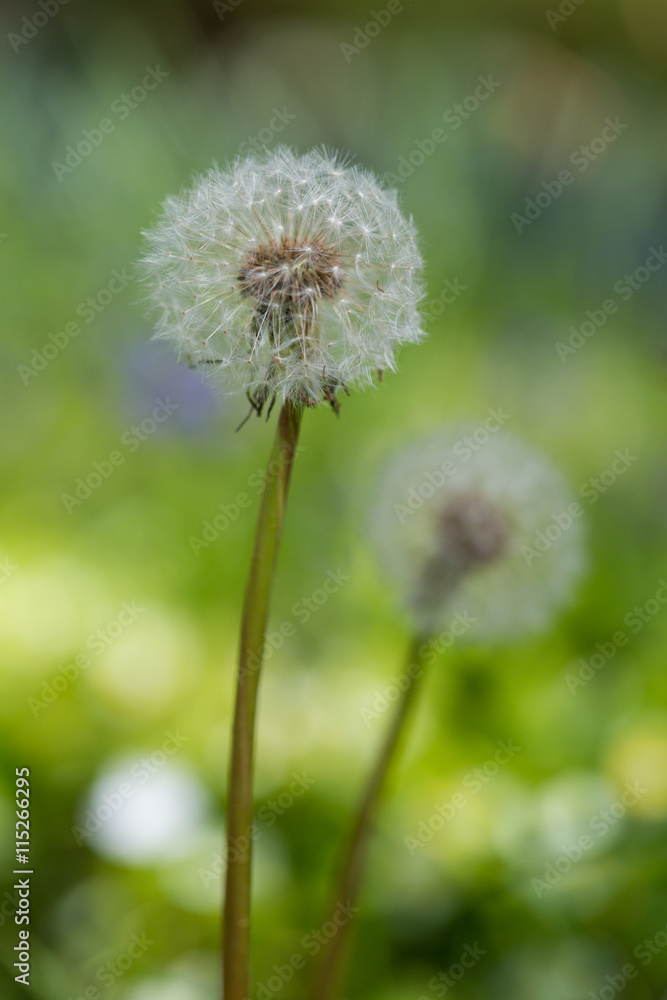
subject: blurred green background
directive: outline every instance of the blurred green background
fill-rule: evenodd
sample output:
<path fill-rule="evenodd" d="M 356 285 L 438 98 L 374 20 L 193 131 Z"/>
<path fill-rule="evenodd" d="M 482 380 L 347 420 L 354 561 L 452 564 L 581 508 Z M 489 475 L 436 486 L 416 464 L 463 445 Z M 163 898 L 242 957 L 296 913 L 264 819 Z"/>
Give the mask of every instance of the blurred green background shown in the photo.
<path fill-rule="evenodd" d="M 236 632 L 257 507 L 257 481 L 273 429 L 255 420 L 234 434 L 247 405 L 224 397 L 151 339 L 133 269 L 144 229 L 166 197 L 215 160 L 223 164 L 253 144 L 338 147 L 378 173 L 398 176 L 404 208 L 415 217 L 427 263 L 426 343 L 402 351 L 399 371 L 378 389 L 344 399 L 340 421 L 323 407 L 306 415 L 280 561 L 271 628 L 293 621 L 296 633 L 268 658 L 261 699 L 256 799 L 264 817 L 256 847 L 254 961 L 258 1000 L 307 997 L 314 947 L 340 842 L 388 715 L 364 715 L 401 667 L 409 629 L 367 543 L 369 507 L 382 463 L 413 434 L 461 421 L 481 423 L 491 407 L 511 415 L 505 428 L 541 448 L 564 469 L 575 495 L 627 449 L 637 460 L 586 508 L 590 570 L 571 608 L 549 634 L 511 648 L 456 648 L 433 669 L 385 801 L 357 924 L 345 997 L 350 1000 L 505 999 L 575 1000 L 667 997 L 667 685 L 664 672 L 665 607 L 655 600 L 665 569 L 665 270 L 637 271 L 667 236 L 667 24 L 658 0 L 468 3 L 256 2 L 70 3 L 5 3 L 2 13 L 2 406 L 0 522 L 1 753 L 0 946 L 4 997 L 207 1000 L 216 996 L 221 883 L 214 866 L 221 845 Z M 32 799 L 31 983 L 14 984 L 14 773 L 29 767 Z M 497 750 L 497 740 L 512 740 L 522 750 L 412 857 L 405 842 Z M 598 812 L 618 802 L 628 781 L 647 789 L 552 886 L 533 883 L 587 832 Z M 565 680 L 622 629 L 630 639 L 573 692 Z M 296 603 L 316 593 L 330 570 L 350 577 L 306 622 Z M 558 350 L 611 298 L 619 308 L 574 351 Z M 274 971 L 299 953 L 309 964 L 288 983 Z M 459 982 L 457 962 L 467 946 L 485 951 Z M 480 79 L 495 81 L 484 100 L 473 98 Z M 557 179 L 565 169 L 573 179 L 559 193 Z"/>

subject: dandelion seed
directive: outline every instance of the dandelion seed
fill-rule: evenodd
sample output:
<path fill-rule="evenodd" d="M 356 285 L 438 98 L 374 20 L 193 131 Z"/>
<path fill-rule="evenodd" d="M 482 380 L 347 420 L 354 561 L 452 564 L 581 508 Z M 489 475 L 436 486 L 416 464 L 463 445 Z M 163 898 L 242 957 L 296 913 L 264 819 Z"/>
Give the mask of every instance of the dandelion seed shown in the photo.
<path fill-rule="evenodd" d="M 338 413 L 338 391 L 370 383 L 375 375 L 394 368 L 397 346 L 420 340 L 421 259 L 413 226 L 399 211 L 396 192 L 383 190 L 372 175 L 320 150 L 299 157 L 284 147 L 272 153 L 236 160 L 227 171 L 216 167 L 196 179 L 192 187 L 164 203 L 160 221 L 146 234 L 147 248 L 142 262 L 149 300 L 158 313 L 156 334 L 172 342 L 184 360 L 220 379 L 230 392 L 245 392 L 258 416 L 267 407 L 267 419 L 279 397 L 281 403 L 274 443 L 268 463 L 243 611 L 226 810 L 227 857 L 223 946 L 223 990 L 226 1000 L 242 1000 L 250 994 L 250 882 L 252 839 L 245 836 L 253 821 L 253 755 L 259 675 L 266 643 L 266 620 L 290 480 L 304 409 L 324 402 Z"/>
<path fill-rule="evenodd" d="M 575 520 L 537 560 L 525 560 L 524 548 L 534 546 L 536 534 L 551 522 L 552 515 L 565 511 L 573 500 L 559 472 L 537 452 L 508 434 L 497 432 L 475 450 L 469 446 L 475 429 L 464 427 L 413 444 L 391 462 L 384 476 L 373 513 L 375 541 L 388 574 L 394 579 L 418 631 L 429 636 L 447 627 L 457 609 L 465 612 L 476 622 L 469 635 L 488 640 L 505 640 L 544 629 L 570 597 L 584 564 L 581 523 Z"/>
<path fill-rule="evenodd" d="M 275 397 L 308 407 L 324 401 L 337 410 L 336 391 L 350 385 L 367 386 L 379 370 L 395 370 L 395 351 L 402 343 L 417 342 L 422 338 L 418 305 L 423 293 L 419 277 L 423 266 L 413 225 L 398 209 L 396 192 L 383 190 L 370 172 L 343 164 L 340 158 L 317 149 L 299 157 L 285 147 L 262 156 L 239 159 L 226 171 L 215 166 L 178 197 L 166 199 L 160 221 L 146 235 L 147 249 L 142 262 L 151 304 L 157 309 L 156 335 L 168 339 L 193 366 L 205 365 L 232 392 L 247 393 L 258 413 L 264 400 Z"/>
<path fill-rule="evenodd" d="M 418 688 L 435 651 L 466 635 L 451 624 L 472 626 L 469 637 L 501 640 L 543 628 L 568 598 L 582 565 L 581 526 L 571 518 L 569 527 L 537 562 L 526 562 L 521 551 L 554 511 L 564 511 L 571 500 L 559 473 L 537 453 L 510 436 L 497 431 L 481 445 L 474 428 L 464 428 L 412 444 L 387 467 L 373 512 L 373 529 L 384 564 L 397 583 L 413 619 L 413 631 L 404 672 L 394 687 L 400 690 L 395 711 L 360 801 L 333 898 L 357 902 L 361 875 L 383 786 L 404 734 Z M 329 1000 L 338 995 L 346 931 L 344 927 L 325 947 L 313 995 L 319 1000 Z M 467 618 L 453 618 L 457 611 L 464 612 Z"/>

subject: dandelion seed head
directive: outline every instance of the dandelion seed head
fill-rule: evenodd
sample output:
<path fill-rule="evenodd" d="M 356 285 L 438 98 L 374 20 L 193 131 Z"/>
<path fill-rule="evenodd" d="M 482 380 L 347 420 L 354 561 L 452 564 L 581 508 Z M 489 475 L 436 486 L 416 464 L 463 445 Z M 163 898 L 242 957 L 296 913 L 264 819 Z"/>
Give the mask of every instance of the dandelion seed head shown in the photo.
<path fill-rule="evenodd" d="M 559 471 L 539 453 L 502 430 L 487 434 L 481 445 L 475 427 L 460 427 L 414 443 L 392 461 L 384 472 L 373 511 L 373 534 L 385 571 L 394 581 L 416 628 L 427 637 L 448 629 L 457 611 L 475 620 L 465 638 L 497 642 L 544 630 L 570 599 L 585 562 L 582 523 L 574 518 L 542 552 L 535 549 L 536 537 L 554 524 L 553 516 L 566 512 L 573 500 Z"/>
<path fill-rule="evenodd" d="M 395 370 L 395 352 L 402 343 L 418 342 L 422 336 L 418 306 L 423 293 L 420 277 L 423 266 L 412 221 L 401 215 L 395 191 L 385 191 L 372 174 L 321 149 L 299 156 L 285 147 L 272 152 L 238 159 L 226 170 L 215 166 L 178 196 L 166 199 L 159 222 L 148 232 L 142 264 L 150 301 L 156 312 L 156 334 L 169 340 L 191 364 L 205 366 L 232 392 L 244 392 L 263 399 L 272 394 L 310 405 L 331 399 L 339 387 L 370 384 L 377 370 Z"/>

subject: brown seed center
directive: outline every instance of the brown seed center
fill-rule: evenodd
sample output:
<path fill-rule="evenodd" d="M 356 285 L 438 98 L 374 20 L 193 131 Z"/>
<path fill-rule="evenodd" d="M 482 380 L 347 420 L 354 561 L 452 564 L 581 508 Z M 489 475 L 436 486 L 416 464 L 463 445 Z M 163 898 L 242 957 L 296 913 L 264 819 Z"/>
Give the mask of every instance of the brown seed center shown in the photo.
<path fill-rule="evenodd" d="M 293 312 L 300 307 L 306 309 L 321 298 L 333 300 L 342 286 L 343 270 L 341 258 L 334 249 L 318 240 L 306 241 L 294 241 L 285 239 L 279 243 L 272 242 L 258 246 L 247 253 L 239 272 L 238 278 L 243 296 L 253 297 L 262 311 L 271 307 Z"/>
<path fill-rule="evenodd" d="M 492 563 L 501 557 L 505 551 L 509 535 L 507 521 L 498 508 L 476 494 L 466 494 L 454 498 L 443 508 L 438 517 L 436 548 L 424 567 L 416 596 L 418 604 L 425 609 L 438 608 L 442 602 L 450 597 L 469 572 Z"/>
<path fill-rule="evenodd" d="M 442 556 L 453 564 L 465 570 L 492 562 L 501 556 L 506 546 L 508 535 L 506 519 L 498 508 L 479 496 L 472 494 L 454 498 L 441 513 L 440 520 Z"/>

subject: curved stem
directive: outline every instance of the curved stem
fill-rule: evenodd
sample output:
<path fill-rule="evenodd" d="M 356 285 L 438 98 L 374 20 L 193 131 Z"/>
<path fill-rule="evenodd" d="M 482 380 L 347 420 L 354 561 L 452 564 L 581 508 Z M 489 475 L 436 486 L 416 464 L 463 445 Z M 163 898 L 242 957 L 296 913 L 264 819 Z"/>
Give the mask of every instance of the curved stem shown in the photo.
<path fill-rule="evenodd" d="M 362 796 L 343 860 L 330 911 L 331 918 L 342 905 L 350 912 L 358 899 L 365 863 L 378 805 L 386 778 L 402 736 L 421 678 L 425 672 L 424 654 L 425 650 L 423 637 L 416 636 L 411 643 L 402 680 L 402 693 L 393 718 Z M 333 1000 L 340 977 L 350 930 L 349 919 L 342 927 L 336 920 L 337 932 L 324 946 L 313 992 L 313 1000 Z"/>
<path fill-rule="evenodd" d="M 253 838 L 253 776 L 255 717 L 270 595 L 275 569 L 291 472 L 299 434 L 301 409 L 285 402 L 280 413 L 276 434 L 265 474 L 255 541 L 243 607 L 227 801 L 226 881 L 223 938 L 223 979 L 225 1000 L 246 1000 L 250 995 L 250 908 L 251 854 Z"/>

